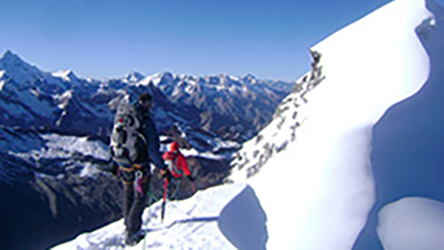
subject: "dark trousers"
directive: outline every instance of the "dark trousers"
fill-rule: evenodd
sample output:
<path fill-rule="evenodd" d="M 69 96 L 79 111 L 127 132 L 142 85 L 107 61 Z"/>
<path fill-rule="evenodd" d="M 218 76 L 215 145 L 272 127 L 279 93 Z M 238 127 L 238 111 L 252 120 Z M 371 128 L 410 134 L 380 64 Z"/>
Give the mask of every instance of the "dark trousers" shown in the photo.
<path fill-rule="evenodd" d="M 143 167 L 136 164 L 130 168 L 122 167 L 119 168 L 120 177 L 123 183 L 124 189 L 123 210 L 124 221 L 128 234 L 133 234 L 137 232 L 141 229 L 142 221 L 142 216 L 144 209 L 146 205 L 146 197 L 148 192 L 149 186 L 150 174 L 149 167 Z"/>

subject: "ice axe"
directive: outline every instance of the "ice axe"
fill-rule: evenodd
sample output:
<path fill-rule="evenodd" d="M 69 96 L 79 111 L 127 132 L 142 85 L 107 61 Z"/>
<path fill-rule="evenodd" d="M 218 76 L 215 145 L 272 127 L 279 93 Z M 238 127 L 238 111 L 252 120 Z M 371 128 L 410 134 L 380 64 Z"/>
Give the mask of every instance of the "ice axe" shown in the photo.
<path fill-rule="evenodd" d="M 163 223 L 165 213 L 165 209 L 166 201 L 168 193 L 169 178 L 165 178 L 164 181 L 164 188 L 163 199 L 161 209 L 161 220 Z"/>

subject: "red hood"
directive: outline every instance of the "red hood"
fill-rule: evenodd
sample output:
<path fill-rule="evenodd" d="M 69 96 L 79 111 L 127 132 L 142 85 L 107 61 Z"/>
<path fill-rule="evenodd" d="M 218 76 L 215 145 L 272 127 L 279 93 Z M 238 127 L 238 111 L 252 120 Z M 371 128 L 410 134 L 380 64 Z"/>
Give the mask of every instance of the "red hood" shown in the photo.
<path fill-rule="evenodd" d="M 180 148 L 179 144 L 176 142 L 172 142 L 170 146 L 170 151 L 173 152 L 178 151 Z"/>

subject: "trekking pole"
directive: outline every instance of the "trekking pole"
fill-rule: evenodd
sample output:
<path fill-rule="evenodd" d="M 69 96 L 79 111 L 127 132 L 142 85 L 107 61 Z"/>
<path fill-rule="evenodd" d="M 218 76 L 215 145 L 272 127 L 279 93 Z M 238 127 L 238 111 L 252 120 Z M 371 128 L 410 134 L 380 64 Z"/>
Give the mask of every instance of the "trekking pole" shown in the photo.
<path fill-rule="evenodd" d="M 165 209 L 166 200 L 168 193 L 168 189 L 169 179 L 167 178 L 165 178 L 164 183 L 164 189 L 162 205 L 161 210 L 161 219 L 162 223 L 164 219 Z"/>

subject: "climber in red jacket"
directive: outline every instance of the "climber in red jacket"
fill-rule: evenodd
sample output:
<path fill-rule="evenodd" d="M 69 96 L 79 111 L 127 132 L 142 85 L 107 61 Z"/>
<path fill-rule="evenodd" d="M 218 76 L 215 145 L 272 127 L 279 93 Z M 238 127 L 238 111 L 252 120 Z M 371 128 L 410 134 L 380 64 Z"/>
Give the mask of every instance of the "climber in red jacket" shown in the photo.
<path fill-rule="evenodd" d="M 168 169 L 173 177 L 176 178 L 180 178 L 184 175 L 193 183 L 194 183 L 194 179 L 191 175 L 186 158 L 184 156 L 180 151 L 180 147 L 178 143 L 174 141 L 175 142 L 172 142 L 170 146 L 170 150 L 164 153 L 162 157 L 166 161 Z"/>

